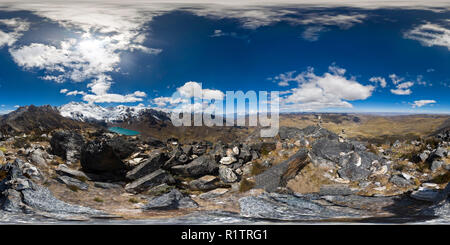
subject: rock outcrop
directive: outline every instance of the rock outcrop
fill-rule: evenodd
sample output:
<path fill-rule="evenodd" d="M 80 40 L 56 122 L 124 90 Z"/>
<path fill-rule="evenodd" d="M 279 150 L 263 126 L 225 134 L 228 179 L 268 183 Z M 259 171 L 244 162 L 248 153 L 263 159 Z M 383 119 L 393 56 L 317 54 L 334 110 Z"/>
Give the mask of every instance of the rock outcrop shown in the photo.
<path fill-rule="evenodd" d="M 26 176 L 24 169 L 24 162 L 17 160 L 15 162 L 0 166 L 0 172 L 2 173 L 0 181 L 0 208 L 5 211 L 17 213 L 33 213 L 46 216 L 60 218 L 69 218 L 73 216 L 95 217 L 106 216 L 108 215 L 104 212 L 89 208 L 76 205 L 69 204 L 60 200 L 53 196 L 51 192 L 46 188 L 36 183 L 31 179 Z"/>
<path fill-rule="evenodd" d="M 50 143 L 52 150 L 51 149 L 52 154 L 59 156 L 65 160 L 69 163 L 74 163 L 80 159 L 80 154 L 81 148 L 84 143 L 84 140 L 82 135 L 76 132 L 72 131 L 58 131 L 53 133 Z"/>
<path fill-rule="evenodd" d="M 87 142 L 81 149 L 81 160 L 80 158 L 81 165 L 84 171 L 97 173 L 108 172 L 119 172 L 127 169 L 127 165 L 122 161 L 137 150 L 137 144 L 130 139 L 122 136 L 113 136 L 112 138 L 106 137 L 100 137 Z"/>

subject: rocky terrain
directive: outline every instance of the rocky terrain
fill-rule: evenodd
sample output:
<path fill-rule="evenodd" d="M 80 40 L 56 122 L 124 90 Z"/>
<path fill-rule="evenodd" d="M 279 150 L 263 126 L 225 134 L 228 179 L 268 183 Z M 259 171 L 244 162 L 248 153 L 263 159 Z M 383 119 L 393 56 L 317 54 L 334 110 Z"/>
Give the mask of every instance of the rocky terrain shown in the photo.
<path fill-rule="evenodd" d="M 104 223 L 220 223 L 327 222 L 433 222 L 446 223 L 450 221 L 450 206 L 449 202 L 450 158 L 449 154 L 450 130 L 440 126 L 435 133 L 412 139 L 383 140 L 380 144 L 349 136 L 344 129 L 338 133 L 328 129 L 326 123 L 314 123 L 304 127 L 282 126 L 276 138 L 259 138 L 258 128 L 244 137 L 241 129 L 230 141 L 191 140 L 144 134 L 136 136 L 125 136 L 109 132 L 103 126 L 62 117 L 49 107 L 27 107 L 2 117 L 0 143 L 0 223 L 28 222 L 33 223 L 75 222 Z M 155 118 L 151 110 L 139 113 L 142 118 L 152 117 L 159 122 L 164 120 L 162 114 Z M 151 120 L 138 120 L 138 116 L 131 116 L 126 121 L 151 125 Z M 42 114 L 34 120 L 28 120 L 37 109 Z M 346 115 L 340 119 L 348 117 L 348 122 L 357 123 L 357 119 Z"/>

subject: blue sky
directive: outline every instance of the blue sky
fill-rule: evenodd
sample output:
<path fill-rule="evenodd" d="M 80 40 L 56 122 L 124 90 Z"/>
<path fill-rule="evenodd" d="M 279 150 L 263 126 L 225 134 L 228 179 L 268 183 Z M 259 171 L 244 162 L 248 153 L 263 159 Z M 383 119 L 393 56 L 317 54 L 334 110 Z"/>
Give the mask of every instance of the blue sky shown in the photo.
<path fill-rule="evenodd" d="M 299 5 L 239 6 L 180 5 L 142 6 L 136 4 L 125 7 L 102 1 L 92 4 L 66 5 L 51 1 L 41 7 L 20 2 L 1 7 L 0 15 L 0 113 L 14 110 L 17 105 L 62 105 L 73 101 L 94 103 L 107 106 L 120 104 L 133 105 L 141 104 L 162 109 L 172 108 L 176 103 L 172 95 L 175 91 L 182 92 L 194 84 L 201 84 L 205 94 L 221 97 L 227 91 L 280 91 L 282 111 L 393 112 L 450 113 L 450 8 L 426 9 L 420 7 L 407 9 L 388 6 L 362 7 L 335 6 L 319 7 Z"/>

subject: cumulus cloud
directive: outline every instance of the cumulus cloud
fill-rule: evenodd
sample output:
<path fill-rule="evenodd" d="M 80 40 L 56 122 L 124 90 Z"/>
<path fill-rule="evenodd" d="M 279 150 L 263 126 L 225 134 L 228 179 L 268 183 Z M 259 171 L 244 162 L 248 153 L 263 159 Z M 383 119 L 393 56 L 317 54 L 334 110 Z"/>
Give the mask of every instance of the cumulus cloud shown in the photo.
<path fill-rule="evenodd" d="M 405 79 L 402 77 L 400 77 L 395 74 L 394 74 L 389 75 L 389 76 L 392 82 L 395 86 L 396 87 L 395 89 L 391 89 L 390 92 L 397 95 L 410 95 L 412 92 L 410 88 L 414 85 L 414 82 L 410 81 L 404 82 Z"/>
<path fill-rule="evenodd" d="M 212 99 L 219 100 L 223 100 L 223 99 L 225 95 L 222 91 L 218 90 L 207 89 L 203 89 L 201 84 L 196 82 L 190 81 L 188 82 L 187 82 L 182 86 L 178 88 L 177 89 L 181 96 L 188 98 L 197 97 L 201 97 L 205 99 L 212 100 Z M 200 95 L 195 94 L 196 91 L 201 91 Z"/>
<path fill-rule="evenodd" d="M 281 99 L 281 109 L 288 111 L 316 110 L 324 108 L 350 108 L 353 106 L 347 101 L 364 100 L 371 96 L 375 86 L 367 85 L 363 85 L 352 78 L 348 78 L 345 76 L 346 70 L 342 68 L 333 65 L 329 67 L 329 71 L 324 73 L 323 75 L 316 75 L 313 68 L 310 68 L 306 71 L 301 73 L 296 76 L 292 76 L 294 73 L 287 73 L 290 75 L 284 76 L 277 76 L 287 78 L 286 81 L 296 81 L 299 86 L 283 93 L 283 97 Z"/>
<path fill-rule="evenodd" d="M 37 68 L 44 71 L 49 74 L 40 78 L 46 80 L 52 80 L 56 82 L 61 83 L 68 80 L 78 82 L 82 82 L 86 80 L 91 80 L 87 86 L 92 94 L 83 96 L 84 101 L 100 103 L 105 102 L 131 102 L 142 101 L 141 97 L 145 97 L 144 92 L 137 91 L 132 94 L 121 96 L 117 94 L 111 94 L 108 92 L 113 83 L 111 76 L 107 73 L 117 71 L 120 60 L 120 51 L 130 50 L 135 48 L 135 46 L 129 46 L 110 41 L 110 37 L 103 37 L 91 38 L 78 40 L 72 39 L 64 40 L 59 43 L 59 47 L 40 43 L 36 43 L 16 48 L 11 48 L 10 52 L 14 60 L 18 65 L 27 69 Z"/>
<path fill-rule="evenodd" d="M 404 33 L 404 37 L 410 39 L 419 41 L 423 45 L 428 47 L 435 46 L 447 47 L 450 51 L 450 18 L 442 24 L 435 24 L 428 22 L 424 24 L 417 26 L 410 30 Z"/>
<path fill-rule="evenodd" d="M 30 24 L 26 21 L 19 18 L 14 18 L 10 19 L 0 19 L 0 26 L 3 26 L 10 31 L 6 31 L 0 30 L 0 48 L 1 48 L 6 45 L 7 46 L 12 46 L 21 36 L 22 38 L 23 33 L 29 29 Z"/>
<path fill-rule="evenodd" d="M 371 82 L 375 83 L 379 83 L 382 88 L 385 88 L 387 86 L 387 82 L 386 82 L 385 78 L 381 77 L 372 77 L 368 80 Z"/>
<path fill-rule="evenodd" d="M 412 105 L 413 108 L 420 107 L 430 104 L 433 104 L 438 103 L 434 100 L 416 100 L 418 101 L 414 101 L 414 103 Z"/>
<path fill-rule="evenodd" d="M 109 93 L 110 88 L 113 84 L 111 73 L 118 71 L 122 53 L 126 51 L 131 52 L 139 51 L 149 54 L 159 54 L 162 50 L 143 46 L 147 38 L 145 34 L 146 28 L 145 24 L 153 18 L 162 13 L 155 10 L 150 14 L 144 13 L 136 6 L 126 7 L 119 3 L 93 2 L 94 3 L 84 2 L 69 3 L 63 2 L 44 2 L 37 4 L 26 1 L 18 3 L 8 3 L 6 8 L 31 11 L 35 14 L 56 22 L 67 29 L 75 32 L 80 37 L 61 40 L 57 43 L 32 43 L 27 45 L 10 47 L 9 51 L 15 62 L 20 66 L 28 70 L 37 69 L 44 71 L 45 75 L 39 78 L 60 83 L 68 81 L 79 82 L 89 81 L 87 87 L 90 91 L 72 91 L 65 95 L 83 95 L 83 100 L 93 103 L 114 102 L 129 102 L 142 101 L 146 94 L 140 91 L 124 95 Z M 0 40 L 3 40 L 4 33 L 0 33 Z M 17 30 L 22 30 L 28 29 L 23 26 Z"/>
<path fill-rule="evenodd" d="M 218 90 L 203 88 L 201 83 L 190 81 L 177 88 L 175 93 L 170 97 L 158 97 L 151 100 L 150 102 L 156 106 L 155 108 L 166 110 L 174 109 L 184 111 L 190 111 L 197 112 L 201 111 L 214 110 L 214 103 L 218 101 L 223 101 L 225 95 L 222 91 Z M 189 103 L 193 100 L 193 103 Z"/>

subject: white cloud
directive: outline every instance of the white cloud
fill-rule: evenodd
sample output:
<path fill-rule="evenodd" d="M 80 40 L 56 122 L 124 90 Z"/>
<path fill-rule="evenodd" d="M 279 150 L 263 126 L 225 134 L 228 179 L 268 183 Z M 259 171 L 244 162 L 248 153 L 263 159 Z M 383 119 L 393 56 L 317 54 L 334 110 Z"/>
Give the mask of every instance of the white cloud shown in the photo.
<path fill-rule="evenodd" d="M 372 77 L 368 80 L 371 82 L 375 83 L 379 83 L 382 88 L 385 88 L 387 84 L 385 78 L 381 77 Z"/>
<path fill-rule="evenodd" d="M 414 85 L 414 82 L 409 81 L 405 82 L 402 81 L 406 80 L 402 77 L 400 77 L 395 74 L 392 74 L 388 76 L 390 77 L 392 82 L 396 87 L 395 89 L 390 89 L 391 93 L 398 95 L 410 95 L 412 92 L 410 88 Z"/>
<path fill-rule="evenodd" d="M 316 75 L 311 67 L 293 78 L 292 74 L 287 76 L 289 81 L 294 81 L 298 82 L 298 87 L 290 90 L 285 93 L 279 93 L 285 95 L 281 99 L 281 104 L 280 109 L 288 111 L 316 110 L 324 108 L 336 108 L 341 107 L 346 108 L 350 108 L 353 106 L 347 101 L 364 100 L 371 96 L 374 87 L 370 85 L 363 85 L 352 78 L 344 77 L 346 70 L 333 65 L 329 67 L 329 71 L 320 76 Z"/>
<path fill-rule="evenodd" d="M 188 98 L 195 97 L 202 97 L 209 100 L 213 99 L 218 100 L 223 100 L 223 99 L 225 95 L 222 91 L 218 90 L 207 89 L 203 89 L 201 84 L 196 82 L 190 81 L 188 82 L 187 82 L 182 86 L 178 88 L 177 89 L 181 96 Z M 193 92 L 196 91 L 201 91 L 201 95 L 197 95 Z"/>
<path fill-rule="evenodd" d="M 22 38 L 23 32 L 24 32 L 28 30 L 30 25 L 28 22 L 23 20 L 19 18 L 13 18 L 11 19 L 0 19 L 0 26 L 4 26 L 8 28 L 10 31 L 6 32 L 2 30 L 0 30 L 0 48 L 1 48 L 6 45 L 8 46 L 12 46 L 21 36 Z"/>
<path fill-rule="evenodd" d="M 413 108 L 425 106 L 425 105 L 437 103 L 435 100 L 417 100 L 419 101 L 414 101 L 413 105 L 412 106 Z"/>
<path fill-rule="evenodd" d="M 127 51 L 138 51 L 150 54 L 158 54 L 162 50 L 143 46 L 146 40 L 145 29 L 148 28 L 144 25 L 154 17 L 161 14 L 158 10 L 164 10 L 164 8 L 146 8 L 154 11 L 145 13 L 137 6 L 127 6 L 117 3 L 96 2 L 92 3 L 84 2 L 64 2 L 45 1 L 37 5 L 33 2 L 23 1 L 19 3 L 0 4 L 12 9 L 31 11 L 35 14 L 56 22 L 79 35 L 77 38 L 66 39 L 54 44 L 38 43 L 32 43 L 28 45 L 12 47 L 9 50 L 15 62 L 20 66 L 26 69 L 36 69 L 43 70 L 46 74 L 41 79 L 54 81 L 60 83 L 67 81 L 82 82 L 88 81 L 89 92 L 73 91 L 69 95 L 82 95 L 85 101 L 97 103 L 108 101 L 113 102 L 130 102 L 140 101 L 147 95 L 143 92 L 138 91 L 125 95 L 115 94 L 108 92 L 113 84 L 110 73 L 118 71 L 122 52 Z"/>
<path fill-rule="evenodd" d="M 75 90 L 73 91 L 67 92 L 66 95 L 69 96 L 82 95 L 86 95 L 86 93 L 82 91 Z"/>
<path fill-rule="evenodd" d="M 440 46 L 448 48 L 450 51 L 450 18 L 447 22 L 446 26 L 442 26 L 441 24 L 435 24 L 428 22 L 424 24 L 420 25 L 405 33 L 404 32 L 404 37 L 410 39 L 417 40 L 423 45 L 428 47 L 435 46 Z"/>
<path fill-rule="evenodd" d="M 319 38 L 320 33 L 326 30 L 326 28 L 321 26 L 310 26 L 312 27 L 307 27 L 303 32 L 301 36 L 302 36 L 302 38 L 308 41 L 317 41 Z"/>
<path fill-rule="evenodd" d="M 66 89 L 62 89 L 61 88 L 60 93 L 65 94 L 70 90 Z"/>
<path fill-rule="evenodd" d="M 174 110 L 189 111 L 198 112 L 202 110 L 214 110 L 214 104 L 212 100 L 217 101 L 222 101 L 226 95 L 222 91 L 218 90 L 210 89 L 206 89 L 202 88 L 202 84 L 194 81 L 190 81 L 177 88 L 175 93 L 170 97 L 158 97 L 149 101 L 156 106 L 157 109 L 166 110 Z M 190 103 L 192 98 L 194 99 L 194 103 Z"/>
<path fill-rule="evenodd" d="M 295 71 L 290 71 L 278 75 L 272 78 L 269 78 L 269 80 L 272 80 L 279 83 L 277 84 L 282 87 L 289 86 L 290 82 L 294 81 L 296 82 L 300 82 L 296 79 L 300 78 L 300 76 L 292 76 L 297 72 Z"/>

